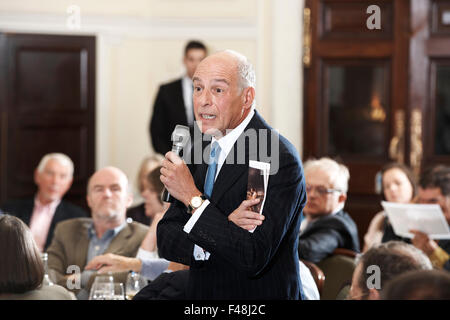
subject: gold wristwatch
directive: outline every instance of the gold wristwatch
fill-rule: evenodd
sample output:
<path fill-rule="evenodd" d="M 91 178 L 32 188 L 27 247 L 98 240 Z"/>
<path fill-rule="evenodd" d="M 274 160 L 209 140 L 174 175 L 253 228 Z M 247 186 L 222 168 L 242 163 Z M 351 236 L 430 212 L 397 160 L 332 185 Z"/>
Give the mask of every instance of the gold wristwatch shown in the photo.
<path fill-rule="evenodd" d="M 190 214 L 195 210 L 199 208 L 207 198 L 202 194 L 197 196 L 192 197 L 187 207 L 187 212 Z"/>

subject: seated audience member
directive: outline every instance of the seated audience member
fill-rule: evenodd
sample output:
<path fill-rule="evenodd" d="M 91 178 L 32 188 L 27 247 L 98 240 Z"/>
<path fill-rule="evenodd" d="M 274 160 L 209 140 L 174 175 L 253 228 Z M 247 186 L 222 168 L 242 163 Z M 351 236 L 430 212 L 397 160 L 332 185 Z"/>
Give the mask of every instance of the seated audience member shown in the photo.
<path fill-rule="evenodd" d="M 381 296 L 383 300 L 450 300 L 450 274 L 447 272 L 439 270 L 421 270 L 406 273 L 397 277 L 388 283 L 386 287 L 382 292 Z"/>
<path fill-rule="evenodd" d="M 418 203 L 429 204 L 439 204 L 448 223 L 450 223 L 450 167 L 440 166 L 442 165 L 426 170 L 420 180 L 417 201 Z M 428 237 L 428 235 L 417 230 L 410 230 L 415 235 L 411 242 L 414 246 L 420 249 L 429 257 L 436 268 L 450 270 L 450 240 L 433 240 Z"/>
<path fill-rule="evenodd" d="M 403 164 L 397 163 L 390 163 L 382 168 L 381 173 L 381 185 L 383 197 L 385 201 L 400 203 L 408 203 L 412 201 L 417 192 L 417 185 L 415 177 L 411 170 Z M 363 252 L 367 251 L 372 246 L 381 243 L 384 233 L 385 228 L 390 228 L 389 232 L 393 232 L 392 228 L 389 223 L 384 210 L 375 215 L 370 224 L 367 232 L 364 237 L 364 247 Z"/>
<path fill-rule="evenodd" d="M 140 194 L 144 200 L 144 202 L 138 205 L 131 207 L 127 210 L 127 217 L 131 218 L 134 221 L 142 223 L 146 225 L 150 225 L 152 221 L 154 210 L 148 205 L 146 200 L 151 191 L 147 190 L 150 188 L 153 192 L 153 189 L 157 189 L 159 185 L 152 185 L 152 183 L 149 184 L 147 177 L 149 173 L 157 167 L 160 166 L 165 157 L 159 154 L 155 154 L 155 155 L 144 158 L 140 166 L 137 178 L 137 188 Z"/>
<path fill-rule="evenodd" d="M 71 300 L 75 297 L 68 291 L 59 285 L 47 286 L 43 286 L 42 283 L 44 276 L 44 266 L 41 257 L 41 253 L 37 247 L 30 230 L 21 220 L 16 217 L 9 215 L 0 215 L 0 222 L 0 300 Z"/>
<path fill-rule="evenodd" d="M 4 211 L 18 217 L 29 226 L 39 249 L 43 252 L 50 245 L 56 225 L 60 222 L 69 219 L 81 217 L 86 217 L 87 213 L 82 209 L 61 199 L 69 189 L 72 183 L 74 167 L 70 158 L 63 154 L 59 153 L 52 153 L 44 156 L 40 162 L 34 174 L 34 180 L 38 188 L 36 195 L 32 198 L 10 201 L 1 206 Z"/>
<path fill-rule="evenodd" d="M 111 254 L 111 253 L 95 257 L 85 268 L 88 270 L 97 270 L 100 272 L 110 272 L 108 271 L 120 272 L 130 270 L 140 273 L 150 280 L 154 280 L 159 275 L 168 268 L 169 264 L 168 260 L 160 258 L 157 251 L 156 230 L 158 222 L 160 221 L 168 207 L 169 204 L 161 202 L 161 197 L 164 187 L 160 180 L 160 172 L 161 166 L 157 166 L 147 175 L 146 186 L 143 195 L 146 200 L 145 204 L 146 210 L 150 211 L 153 217 L 150 227 L 140 247 L 136 258 L 132 258 Z"/>
<path fill-rule="evenodd" d="M 89 289 L 96 275 L 93 270 L 84 270 L 85 265 L 96 256 L 106 253 L 113 253 L 131 257 L 135 257 L 148 229 L 145 225 L 135 222 L 126 223 L 126 210 L 132 201 L 132 196 L 129 192 L 127 176 L 120 170 L 113 167 L 106 167 L 95 172 L 88 182 L 87 195 L 87 203 L 91 210 L 92 218 L 81 218 L 68 220 L 58 224 L 52 243 L 48 249 L 50 274 L 57 283 L 65 286 L 69 283 L 78 289 L 73 289 L 77 294 L 78 299 L 87 299 L 89 295 Z M 78 266 L 82 272 L 78 273 L 66 274 L 67 268 L 72 265 Z M 114 275 L 116 282 L 125 282 L 126 273 Z"/>
<path fill-rule="evenodd" d="M 349 173 L 348 169 L 343 165 L 336 162 L 328 158 L 322 158 L 318 160 L 309 160 L 304 165 L 307 199 L 308 199 L 304 210 L 305 218 L 302 222 L 300 231 L 298 251 L 300 259 L 302 259 L 316 263 L 331 255 L 336 248 L 344 248 L 359 252 L 359 244 L 358 233 L 356 225 L 350 216 L 343 210 L 347 196 Z"/>
<path fill-rule="evenodd" d="M 381 290 L 383 290 L 389 281 L 394 278 L 409 271 L 420 270 L 432 270 L 432 265 L 430 261 L 423 252 L 411 245 L 400 241 L 391 241 L 370 248 L 367 252 L 357 257 L 356 263 L 356 267 L 353 274 L 349 298 L 355 300 L 379 300 Z"/>

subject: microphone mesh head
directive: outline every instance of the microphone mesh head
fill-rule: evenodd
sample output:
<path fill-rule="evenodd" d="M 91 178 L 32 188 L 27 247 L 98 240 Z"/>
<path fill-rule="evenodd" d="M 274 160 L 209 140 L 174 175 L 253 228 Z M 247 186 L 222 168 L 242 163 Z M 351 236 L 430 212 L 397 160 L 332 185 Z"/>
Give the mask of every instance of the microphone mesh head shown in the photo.
<path fill-rule="evenodd" d="M 176 125 L 176 126 L 172 134 L 172 138 L 173 144 L 179 147 L 185 147 L 190 137 L 189 127 L 181 125 Z"/>

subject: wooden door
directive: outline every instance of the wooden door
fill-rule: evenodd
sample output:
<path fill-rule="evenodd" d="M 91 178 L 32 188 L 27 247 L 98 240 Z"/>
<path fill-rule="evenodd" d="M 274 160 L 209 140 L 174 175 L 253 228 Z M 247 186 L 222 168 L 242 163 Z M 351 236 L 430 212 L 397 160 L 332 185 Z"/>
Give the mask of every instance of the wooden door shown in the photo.
<path fill-rule="evenodd" d="M 407 162 L 408 144 L 405 138 L 405 130 L 409 125 L 408 87 L 409 1 L 405 0 L 366 1 L 348 0 L 307 0 L 305 4 L 304 83 L 304 160 L 326 156 L 336 159 L 347 165 L 350 171 L 349 191 L 346 209 L 357 224 L 361 241 L 374 214 L 381 210 L 380 201 L 381 197 L 375 191 L 375 176 L 383 165 L 391 161 Z M 370 30 L 366 24 L 368 18 L 367 9 L 370 5 L 377 5 L 381 10 L 381 29 Z"/>
<path fill-rule="evenodd" d="M 85 191 L 88 178 L 95 169 L 95 37 L 24 34 L 0 33 L 0 161 L 0 203 L 8 199 L 32 196 L 36 190 L 33 180 L 33 173 L 43 155 L 52 152 L 61 152 L 66 154 L 73 160 L 75 168 L 73 185 L 66 196 L 67 199 L 85 207 Z"/>
<path fill-rule="evenodd" d="M 437 1 L 411 0 L 411 30 L 410 71 L 411 75 L 410 82 L 410 106 L 413 111 L 411 121 L 410 142 L 411 146 L 410 163 L 417 168 L 422 168 L 437 164 L 443 164 L 450 165 L 450 3 L 446 1 Z"/>

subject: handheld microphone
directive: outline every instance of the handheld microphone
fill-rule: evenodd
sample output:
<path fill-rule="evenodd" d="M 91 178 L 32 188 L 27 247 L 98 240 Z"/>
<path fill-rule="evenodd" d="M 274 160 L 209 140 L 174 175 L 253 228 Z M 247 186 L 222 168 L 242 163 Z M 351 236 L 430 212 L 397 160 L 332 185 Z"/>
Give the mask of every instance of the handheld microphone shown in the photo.
<path fill-rule="evenodd" d="M 180 125 L 176 125 L 176 126 L 172 134 L 172 138 L 171 139 L 173 143 L 172 149 L 171 151 L 175 153 L 178 157 L 180 154 L 183 149 L 186 145 L 189 140 L 190 136 L 189 128 L 186 126 Z M 165 202 L 172 202 L 175 200 L 174 199 L 167 190 L 168 189 L 164 188 L 164 191 L 161 197 L 161 200 Z"/>

